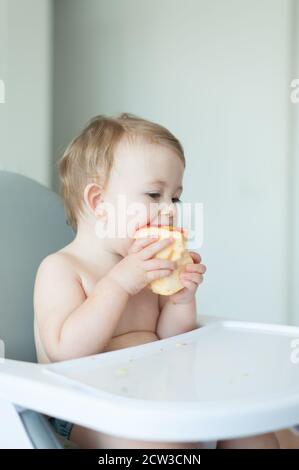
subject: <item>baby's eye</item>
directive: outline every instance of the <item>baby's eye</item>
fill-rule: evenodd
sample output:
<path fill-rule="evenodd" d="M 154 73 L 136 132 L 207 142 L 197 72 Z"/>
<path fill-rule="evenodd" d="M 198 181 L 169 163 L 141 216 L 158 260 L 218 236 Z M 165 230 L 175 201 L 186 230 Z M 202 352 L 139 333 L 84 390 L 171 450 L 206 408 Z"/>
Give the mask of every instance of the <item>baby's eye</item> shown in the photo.
<path fill-rule="evenodd" d="M 173 198 L 172 201 L 174 203 L 178 203 L 183 202 L 178 198 Z"/>
<path fill-rule="evenodd" d="M 147 195 L 154 199 L 156 199 L 160 197 L 162 195 L 159 193 L 148 193 Z"/>

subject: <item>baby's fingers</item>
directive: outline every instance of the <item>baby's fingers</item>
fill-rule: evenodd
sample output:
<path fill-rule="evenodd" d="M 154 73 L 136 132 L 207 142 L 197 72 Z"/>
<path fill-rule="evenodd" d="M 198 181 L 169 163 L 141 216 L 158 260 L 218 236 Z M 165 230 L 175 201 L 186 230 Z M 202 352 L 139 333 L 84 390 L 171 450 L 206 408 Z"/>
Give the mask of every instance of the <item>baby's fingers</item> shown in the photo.
<path fill-rule="evenodd" d="M 129 249 L 129 253 L 136 253 L 142 250 L 143 249 L 147 246 L 157 241 L 158 239 L 158 237 L 152 236 L 148 236 L 150 237 L 145 237 L 137 239 L 133 242 Z"/>
<path fill-rule="evenodd" d="M 146 275 L 149 283 L 150 282 L 151 282 L 157 279 L 158 279 L 169 276 L 172 272 L 172 270 L 168 269 L 159 269 L 161 270 L 156 270 L 147 272 Z"/>
<path fill-rule="evenodd" d="M 175 262 L 170 260 L 154 258 L 144 261 L 144 267 L 146 271 L 152 271 L 160 269 L 174 270 L 176 266 Z"/>
<path fill-rule="evenodd" d="M 166 238 L 168 239 L 163 239 L 156 242 L 146 247 L 142 250 L 141 256 L 143 260 L 146 260 L 151 258 L 160 251 L 170 245 L 174 240 L 170 238 Z"/>
<path fill-rule="evenodd" d="M 201 262 L 201 255 L 200 257 L 199 253 L 193 251 L 189 251 L 189 253 L 193 260 L 193 262 L 197 264 Z"/>
<path fill-rule="evenodd" d="M 207 268 L 204 264 L 187 264 L 185 267 L 185 271 L 188 272 L 197 272 L 201 274 L 204 274 L 206 272 Z"/>
<path fill-rule="evenodd" d="M 189 290 L 187 291 L 195 292 L 197 288 L 198 284 L 193 282 L 194 281 L 191 281 L 184 279 L 181 278 L 182 285 L 186 288 Z"/>
<path fill-rule="evenodd" d="M 203 275 L 199 273 L 190 273 L 183 272 L 180 276 L 181 280 L 190 281 L 195 282 L 193 283 L 200 284 L 203 280 Z"/>

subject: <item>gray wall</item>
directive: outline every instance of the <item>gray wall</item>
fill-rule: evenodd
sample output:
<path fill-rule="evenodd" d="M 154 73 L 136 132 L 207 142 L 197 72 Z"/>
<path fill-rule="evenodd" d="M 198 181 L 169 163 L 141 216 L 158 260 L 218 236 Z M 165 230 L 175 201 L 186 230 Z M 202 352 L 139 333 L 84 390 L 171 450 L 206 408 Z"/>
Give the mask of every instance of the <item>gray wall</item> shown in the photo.
<path fill-rule="evenodd" d="M 6 96 L 6 104 L 0 104 L 0 169 L 16 172 L 30 177 L 48 186 L 51 185 L 52 149 L 52 25 L 52 8 L 53 4 L 51 0 L 0 0 L 0 79 L 5 80 Z"/>

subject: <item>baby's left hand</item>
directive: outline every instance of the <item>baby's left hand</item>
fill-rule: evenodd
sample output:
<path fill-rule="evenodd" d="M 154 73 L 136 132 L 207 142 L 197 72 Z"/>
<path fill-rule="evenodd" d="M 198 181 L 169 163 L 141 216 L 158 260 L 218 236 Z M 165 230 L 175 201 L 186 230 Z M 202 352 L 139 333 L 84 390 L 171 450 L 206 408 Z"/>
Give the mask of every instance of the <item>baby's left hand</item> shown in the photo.
<path fill-rule="evenodd" d="M 200 264 L 201 260 L 201 257 L 198 253 L 189 251 L 189 253 L 192 258 L 194 262 L 193 264 L 186 264 L 183 270 L 180 275 L 180 279 L 184 287 L 184 288 L 169 297 L 169 300 L 174 303 L 188 303 L 194 299 L 195 294 L 198 287 L 203 281 L 203 275 L 206 271 L 207 267 L 203 264 Z"/>

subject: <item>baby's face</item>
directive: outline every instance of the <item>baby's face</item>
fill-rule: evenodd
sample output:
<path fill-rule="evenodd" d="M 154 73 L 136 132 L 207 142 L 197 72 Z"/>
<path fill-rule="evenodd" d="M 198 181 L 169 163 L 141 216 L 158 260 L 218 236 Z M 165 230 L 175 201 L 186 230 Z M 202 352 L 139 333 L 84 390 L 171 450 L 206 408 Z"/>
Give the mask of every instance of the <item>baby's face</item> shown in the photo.
<path fill-rule="evenodd" d="M 164 146 L 139 140 L 133 143 L 123 140 L 117 147 L 114 157 L 114 164 L 107 187 L 103 195 L 104 202 L 115 209 L 115 223 L 118 223 L 118 229 L 126 224 L 127 236 L 119 237 L 109 240 L 109 245 L 124 255 L 132 242 L 132 235 L 137 228 L 146 224 L 177 225 L 177 206 L 182 190 L 182 182 L 184 170 L 183 163 L 175 152 Z M 107 221 L 112 222 L 113 214 L 107 213 Z"/>

